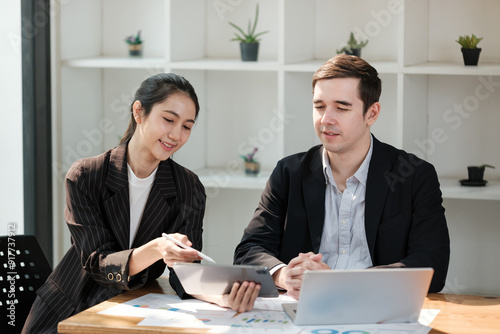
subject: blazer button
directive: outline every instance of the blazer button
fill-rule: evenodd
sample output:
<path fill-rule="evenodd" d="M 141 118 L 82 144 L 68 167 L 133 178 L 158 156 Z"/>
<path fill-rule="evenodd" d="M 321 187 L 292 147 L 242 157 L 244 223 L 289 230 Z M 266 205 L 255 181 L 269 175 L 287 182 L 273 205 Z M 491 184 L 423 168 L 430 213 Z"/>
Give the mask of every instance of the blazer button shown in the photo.
<path fill-rule="evenodd" d="M 112 273 L 108 273 L 107 277 L 108 279 L 108 280 L 112 281 L 114 277 Z"/>
<path fill-rule="evenodd" d="M 122 282 L 121 281 L 122 279 L 121 274 L 117 273 L 119 274 L 116 274 L 116 281 Z"/>

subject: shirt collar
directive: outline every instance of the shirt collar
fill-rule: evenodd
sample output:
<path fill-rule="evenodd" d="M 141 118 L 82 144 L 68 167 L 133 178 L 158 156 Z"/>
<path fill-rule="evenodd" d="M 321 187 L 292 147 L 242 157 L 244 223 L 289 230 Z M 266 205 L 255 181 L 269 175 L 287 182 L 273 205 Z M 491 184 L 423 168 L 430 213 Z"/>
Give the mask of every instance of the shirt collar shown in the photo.
<path fill-rule="evenodd" d="M 368 152 L 363 162 L 354 175 L 354 176 L 366 189 L 366 182 L 368 173 L 369 165 L 371 160 L 373 149 L 373 138 L 370 134 L 370 147 Z"/>
<path fill-rule="evenodd" d="M 333 179 L 333 176 L 330 164 L 329 163 L 329 158 L 326 150 L 323 146 L 322 153 L 322 161 L 323 171 L 325 178 L 325 180 L 326 184 L 330 183 L 333 185 L 335 185 L 335 183 Z"/>
<path fill-rule="evenodd" d="M 366 183 L 368 172 L 370 162 L 373 150 L 373 138 L 370 134 L 370 146 L 369 150 L 362 163 L 358 169 L 353 176 L 366 188 Z M 325 178 L 326 184 L 331 183 L 332 185 L 336 185 L 334 181 L 328 155 L 326 150 L 323 146 L 322 155 L 322 161 L 323 171 Z"/>

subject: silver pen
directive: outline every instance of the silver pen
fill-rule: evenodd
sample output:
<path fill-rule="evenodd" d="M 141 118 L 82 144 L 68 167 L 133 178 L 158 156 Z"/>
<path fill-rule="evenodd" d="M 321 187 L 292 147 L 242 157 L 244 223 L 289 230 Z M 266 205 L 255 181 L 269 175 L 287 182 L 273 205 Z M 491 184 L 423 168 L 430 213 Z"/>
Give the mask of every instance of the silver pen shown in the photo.
<path fill-rule="evenodd" d="M 195 249 L 184 244 L 178 240 L 172 237 L 165 233 L 162 233 L 162 236 L 173 242 L 179 246 L 185 249 L 190 250 L 195 250 L 201 258 L 213 263 L 216 263 L 213 259 L 201 252 L 196 250 Z"/>

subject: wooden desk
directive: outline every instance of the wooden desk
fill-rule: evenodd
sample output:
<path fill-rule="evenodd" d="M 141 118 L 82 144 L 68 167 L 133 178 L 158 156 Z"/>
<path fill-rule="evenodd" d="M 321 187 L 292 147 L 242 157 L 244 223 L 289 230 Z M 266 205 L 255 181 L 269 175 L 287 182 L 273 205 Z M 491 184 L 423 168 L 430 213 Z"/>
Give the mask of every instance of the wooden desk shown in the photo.
<path fill-rule="evenodd" d="M 441 309 L 439 313 L 431 324 L 432 329 L 429 333 L 438 333 L 469 334 L 474 333 L 489 334 L 500 334 L 500 297 L 489 297 L 446 294 L 429 294 L 424 303 L 423 308 L 428 309 Z M 134 299 L 149 293 L 157 293 L 174 294 L 166 278 L 162 278 L 146 287 L 132 291 L 127 291 L 111 299 L 86 310 L 59 323 L 58 328 L 58 333 L 87 333 L 91 334 L 104 333 L 206 333 L 201 329 L 196 329 L 136 326 L 143 318 L 113 316 L 96 314 L 100 311 L 121 303 Z"/>

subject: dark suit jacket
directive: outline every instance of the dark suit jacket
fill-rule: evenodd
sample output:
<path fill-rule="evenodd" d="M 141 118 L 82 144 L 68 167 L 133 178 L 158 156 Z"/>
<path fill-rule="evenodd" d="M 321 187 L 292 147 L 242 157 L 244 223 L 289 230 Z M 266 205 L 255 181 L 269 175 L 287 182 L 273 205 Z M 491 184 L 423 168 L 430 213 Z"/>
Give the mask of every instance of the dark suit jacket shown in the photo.
<path fill-rule="evenodd" d="M 373 138 L 373 151 L 368 173 L 365 202 L 365 226 L 367 241 L 373 265 L 375 266 L 401 262 L 408 267 L 433 267 L 435 271 L 430 288 L 431 292 L 439 291 L 444 287 L 449 261 L 449 237 L 437 175 L 432 165 L 412 155 L 383 143 Z M 241 243 L 236 247 L 234 264 L 258 264 L 271 268 L 281 263 L 287 263 L 301 252 L 313 251 L 318 254 L 324 224 L 325 190 L 326 185 L 322 167 L 321 153 L 322 145 L 313 148 L 306 152 L 290 156 L 279 161 L 268 181 L 255 214 L 245 231 Z"/>
<path fill-rule="evenodd" d="M 66 197 L 67 203 L 65 218 L 71 233 L 72 246 L 41 288 L 36 293 L 53 310 L 32 310 L 27 322 L 34 322 L 45 317 L 45 312 L 58 312 L 60 320 L 110 298 L 126 290 L 139 288 L 149 281 L 158 278 L 165 270 L 165 263 L 161 260 L 134 276 L 129 276 L 129 260 L 132 250 L 129 246 L 130 215 L 129 192 L 126 156 L 126 145 L 121 145 L 98 156 L 77 161 L 69 170 L 66 177 Z M 168 158 L 168 160 L 160 162 L 156 175 L 132 248 L 136 248 L 165 233 L 178 233 L 186 234 L 195 249 L 202 250 L 202 223 L 205 207 L 205 191 L 197 176 Z M 184 293 L 175 275 L 171 272 L 171 283 L 179 294 Z"/>

